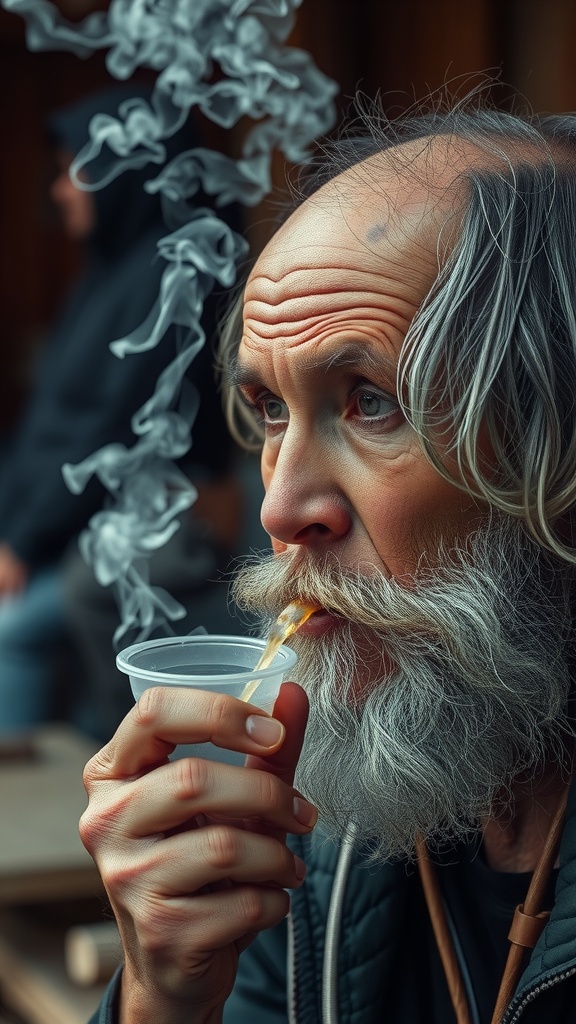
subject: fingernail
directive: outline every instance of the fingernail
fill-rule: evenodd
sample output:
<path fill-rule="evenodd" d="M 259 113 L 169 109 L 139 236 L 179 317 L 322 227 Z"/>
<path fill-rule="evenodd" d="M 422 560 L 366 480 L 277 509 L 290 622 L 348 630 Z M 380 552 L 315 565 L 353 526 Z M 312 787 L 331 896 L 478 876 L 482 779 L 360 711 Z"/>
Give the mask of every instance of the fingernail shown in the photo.
<path fill-rule="evenodd" d="M 295 873 L 297 878 L 301 880 L 306 877 L 307 869 L 305 863 L 301 860 L 302 859 L 295 854 L 294 859 Z"/>
<path fill-rule="evenodd" d="M 258 715 L 251 715 L 246 721 L 246 729 L 249 736 L 256 743 L 264 747 L 270 747 L 274 746 L 283 738 L 284 732 L 284 727 L 281 723 L 274 719 Z"/>
<path fill-rule="evenodd" d="M 303 798 L 295 797 L 293 803 L 293 812 L 295 819 L 305 826 L 311 827 L 317 822 L 318 813 L 315 807 Z"/>

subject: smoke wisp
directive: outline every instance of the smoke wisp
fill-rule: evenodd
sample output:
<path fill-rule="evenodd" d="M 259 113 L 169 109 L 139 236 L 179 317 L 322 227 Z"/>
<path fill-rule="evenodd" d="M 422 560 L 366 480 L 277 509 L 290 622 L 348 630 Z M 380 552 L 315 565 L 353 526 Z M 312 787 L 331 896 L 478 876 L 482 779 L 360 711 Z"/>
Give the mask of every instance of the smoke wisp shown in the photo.
<path fill-rule="evenodd" d="M 276 148 L 291 162 L 306 162 L 312 141 L 327 131 L 334 122 L 336 84 L 316 68 L 308 52 L 285 45 L 301 0 L 125 0 L 112 0 L 107 12 L 96 12 L 76 23 L 65 20 L 49 0 L 1 0 L 4 8 L 25 18 L 28 44 L 31 50 L 62 49 L 84 58 L 98 49 L 106 49 L 106 65 L 112 77 L 126 81 L 141 67 L 157 72 L 150 101 L 138 95 L 119 104 L 117 115 L 97 114 L 90 122 L 88 139 L 71 165 L 71 175 L 78 188 L 98 190 L 129 168 L 152 167 L 146 190 L 161 195 L 168 234 L 158 242 L 158 257 L 166 262 L 158 297 L 146 320 L 130 336 L 117 339 L 110 348 L 121 359 L 160 344 L 173 323 L 179 330 L 179 353 L 160 379 L 151 398 L 135 415 L 131 424 L 137 440 L 131 448 L 112 444 L 88 456 L 81 464 L 62 467 L 69 489 L 79 494 L 94 474 L 104 483 L 111 496 L 110 506 L 93 516 L 81 540 L 82 551 L 102 585 L 116 584 L 122 621 L 116 640 L 137 626 L 143 639 L 162 617 L 179 618 L 185 611 L 168 595 L 148 585 L 143 560 L 164 543 L 179 526 L 175 517 L 195 501 L 195 490 L 173 463 L 190 449 L 197 403 L 181 396 L 181 378 L 206 339 L 200 323 L 205 298 L 217 283 L 225 289 L 234 283 L 239 263 L 247 256 L 247 242 L 209 208 L 191 208 L 190 201 L 201 188 L 219 208 L 235 201 L 254 206 L 271 188 L 271 155 Z M 217 125 L 230 129 L 246 116 L 256 122 L 245 135 L 238 159 L 198 146 L 167 161 L 166 141 L 184 125 L 193 106 Z"/>

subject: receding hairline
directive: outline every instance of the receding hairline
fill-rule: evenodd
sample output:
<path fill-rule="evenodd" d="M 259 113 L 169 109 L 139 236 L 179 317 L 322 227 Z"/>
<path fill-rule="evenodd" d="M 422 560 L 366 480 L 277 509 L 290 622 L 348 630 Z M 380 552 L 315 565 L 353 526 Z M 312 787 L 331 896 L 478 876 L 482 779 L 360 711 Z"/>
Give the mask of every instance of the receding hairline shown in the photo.
<path fill-rule="evenodd" d="M 420 225 L 424 231 L 424 217 L 429 216 L 429 224 L 433 225 L 430 241 L 439 241 L 441 235 L 444 257 L 456 241 L 460 216 L 466 213 L 473 177 L 494 173 L 514 177 L 522 166 L 576 169 L 576 159 L 570 146 L 563 139 L 547 137 L 540 133 L 537 140 L 515 136 L 513 131 L 486 130 L 474 134 L 453 125 L 443 130 L 401 140 L 367 155 L 341 170 L 303 198 L 279 227 L 256 260 L 248 281 L 285 233 L 314 204 L 344 204 L 350 191 L 350 207 L 359 201 L 373 206 L 374 218 L 364 235 L 367 245 L 376 244 L 386 233 L 385 212 L 402 231 L 411 212 L 422 218 Z"/>
<path fill-rule="evenodd" d="M 393 181 L 413 185 L 408 194 L 412 198 L 416 187 L 422 199 L 444 201 L 459 207 L 469 194 L 470 175 L 494 172 L 515 172 L 523 166 L 552 167 L 576 171 L 576 158 L 574 148 L 561 138 L 551 138 L 540 134 L 537 140 L 518 137 L 511 132 L 486 131 L 473 138 L 463 130 L 448 129 L 400 141 L 368 155 L 341 171 L 306 198 L 305 202 L 320 198 L 330 186 L 340 189 L 344 194 L 348 186 L 365 189 L 367 198 L 372 190 L 382 190 Z M 397 211 L 402 211 L 403 202 Z"/>

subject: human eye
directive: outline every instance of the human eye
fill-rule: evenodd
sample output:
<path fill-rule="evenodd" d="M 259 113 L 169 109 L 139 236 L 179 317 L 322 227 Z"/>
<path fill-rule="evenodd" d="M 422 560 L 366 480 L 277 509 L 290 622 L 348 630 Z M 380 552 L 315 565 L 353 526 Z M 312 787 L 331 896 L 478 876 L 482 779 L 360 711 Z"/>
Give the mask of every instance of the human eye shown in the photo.
<path fill-rule="evenodd" d="M 371 385 L 361 385 L 355 389 L 352 395 L 349 410 L 349 416 L 357 423 L 366 429 L 377 430 L 392 430 L 401 423 L 402 414 L 397 400 L 390 395 Z"/>
<path fill-rule="evenodd" d="M 252 396 L 244 392 L 241 399 L 252 411 L 267 434 L 274 433 L 285 427 L 289 417 L 286 403 L 270 392 L 261 392 Z"/>
<path fill-rule="evenodd" d="M 287 407 L 285 403 L 273 395 L 265 395 L 260 398 L 260 405 L 265 423 L 274 423 L 287 421 L 288 417 Z"/>

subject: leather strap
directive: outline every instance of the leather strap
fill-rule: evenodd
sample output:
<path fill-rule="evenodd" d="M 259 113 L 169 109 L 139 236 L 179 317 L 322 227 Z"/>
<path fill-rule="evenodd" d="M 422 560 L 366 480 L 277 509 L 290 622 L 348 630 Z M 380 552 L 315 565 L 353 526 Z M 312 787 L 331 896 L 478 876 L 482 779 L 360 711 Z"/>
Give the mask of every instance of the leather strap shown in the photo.
<path fill-rule="evenodd" d="M 457 1024 L 472 1024 L 459 965 L 450 934 L 435 869 L 430 859 L 425 842 L 421 836 L 417 836 L 416 843 L 417 864 L 434 933 L 437 946 L 443 967 L 452 1003 L 456 1016 Z"/>
<path fill-rule="evenodd" d="M 524 912 L 524 904 L 521 904 L 516 907 L 513 919 L 508 936 L 510 942 L 527 949 L 533 949 L 550 916 L 550 911 L 543 911 L 534 916 L 528 915 Z"/>
<path fill-rule="evenodd" d="M 502 977 L 491 1024 L 499 1024 L 511 1000 L 519 978 L 526 949 L 534 947 L 550 915 L 547 911 L 539 911 L 558 853 L 566 810 L 569 788 L 567 784 L 563 793 L 554 817 L 541 855 L 533 874 L 524 903 L 516 908 L 508 937 L 511 945 L 505 968 Z M 448 927 L 436 872 L 430 859 L 424 839 L 419 835 L 416 840 L 417 864 L 437 945 L 443 966 L 451 999 L 458 1024 L 470 1024 L 470 1015 L 459 965 Z"/>
<path fill-rule="evenodd" d="M 503 1015 L 513 996 L 522 968 L 526 948 L 533 948 L 545 924 L 548 915 L 544 912 L 544 921 L 540 909 L 553 868 L 557 858 L 565 816 L 570 785 L 566 785 L 555 814 L 540 858 L 533 873 L 524 904 L 516 909 L 509 935 L 511 945 L 503 974 L 491 1024 L 500 1024 Z"/>

